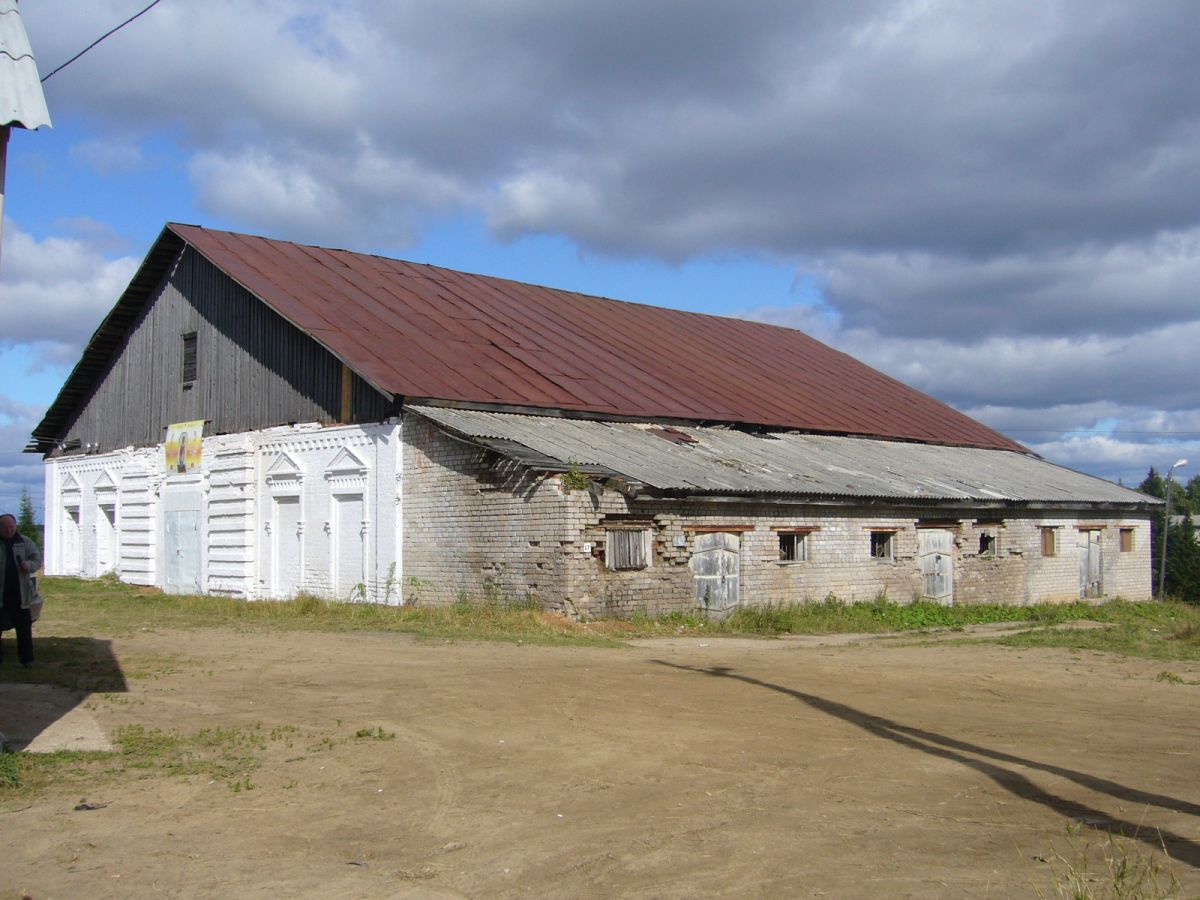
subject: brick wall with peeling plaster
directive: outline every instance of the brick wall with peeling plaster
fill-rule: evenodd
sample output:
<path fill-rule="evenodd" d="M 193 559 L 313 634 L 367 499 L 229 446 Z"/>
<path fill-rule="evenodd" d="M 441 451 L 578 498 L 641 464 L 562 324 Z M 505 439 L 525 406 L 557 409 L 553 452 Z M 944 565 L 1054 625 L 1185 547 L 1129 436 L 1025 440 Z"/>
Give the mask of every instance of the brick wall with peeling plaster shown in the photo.
<path fill-rule="evenodd" d="M 569 491 L 558 476 L 541 476 L 472 444 L 452 438 L 424 419 L 412 415 L 402 424 L 285 428 L 205 439 L 202 471 L 204 547 L 201 590 L 255 599 L 277 595 L 272 529 L 276 497 L 294 490 L 300 502 L 298 590 L 347 600 L 330 578 L 336 552 L 336 509 L 330 492 L 360 492 L 363 498 L 361 589 L 357 600 L 450 604 L 462 597 L 527 600 L 574 615 L 627 617 L 641 610 L 653 614 L 696 609 L 691 563 L 698 528 L 736 527 L 740 535 L 740 595 L 743 604 L 799 602 L 834 595 L 847 601 L 869 600 L 882 593 L 901 603 L 921 594 L 917 521 L 937 515 L 937 510 L 868 507 L 632 500 L 611 487 Z M 1076 541 L 1080 525 L 1101 525 L 1104 595 L 1148 600 L 1151 588 L 1148 515 L 1119 517 L 1083 512 L 1076 516 L 1017 509 L 996 528 L 996 511 L 957 511 L 939 516 L 955 520 L 954 599 L 958 603 L 1064 601 L 1078 598 L 1079 563 Z M 94 455 L 60 457 L 46 461 L 47 573 L 102 575 L 100 502 L 115 494 L 118 545 L 114 568 L 123 581 L 163 584 L 161 495 L 176 476 L 164 472 L 161 447 Z M 608 523 L 645 522 L 653 536 L 647 568 L 615 572 L 605 562 Z M 779 562 L 778 529 L 810 528 L 807 562 Z M 870 530 L 895 530 L 894 560 L 875 560 L 870 556 Z M 1057 528 L 1058 555 L 1044 558 L 1040 543 L 1042 527 Z M 997 535 L 995 555 L 979 555 L 979 534 L 984 529 Z M 64 533 L 76 527 L 76 558 L 65 560 Z M 1133 528 L 1133 551 L 1119 552 L 1119 528 Z M 357 455 L 345 471 L 330 471 L 345 450 Z M 77 527 L 65 517 L 68 507 L 80 516 Z"/>
<path fill-rule="evenodd" d="M 870 600 L 881 594 L 902 603 L 921 595 L 923 583 L 917 568 L 919 519 L 942 518 L 956 521 L 954 561 L 955 603 L 1027 603 L 1078 599 L 1079 569 L 1075 542 L 1079 525 L 1101 525 L 1104 595 L 1149 600 L 1151 583 L 1148 515 L 1112 517 L 1090 512 L 1049 516 L 1038 510 L 1010 510 L 998 528 L 996 510 L 893 509 L 883 514 L 878 506 L 821 506 L 632 500 L 614 489 L 566 490 L 559 476 L 534 476 L 517 466 L 507 473 L 491 468 L 496 455 L 448 436 L 426 421 L 414 418 L 406 442 L 406 581 L 405 596 L 429 603 L 448 603 L 461 596 L 534 597 L 545 607 L 579 615 L 627 617 L 642 610 L 653 615 L 696 609 L 691 560 L 696 530 L 735 525 L 741 532 L 741 597 L 744 604 L 799 602 L 835 596 L 850 602 Z M 647 568 L 616 572 L 606 564 L 607 521 L 620 526 L 645 521 L 652 532 L 653 551 Z M 777 529 L 811 527 L 808 562 L 780 563 Z M 876 560 L 870 556 L 870 530 L 895 530 L 894 560 Z M 1041 556 L 1041 527 L 1057 527 L 1060 551 L 1053 557 Z M 1134 528 L 1134 551 L 1119 553 L 1119 528 Z M 979 534 L 986 531 L 996 536 L 995 553 L 979 555 Z"/>

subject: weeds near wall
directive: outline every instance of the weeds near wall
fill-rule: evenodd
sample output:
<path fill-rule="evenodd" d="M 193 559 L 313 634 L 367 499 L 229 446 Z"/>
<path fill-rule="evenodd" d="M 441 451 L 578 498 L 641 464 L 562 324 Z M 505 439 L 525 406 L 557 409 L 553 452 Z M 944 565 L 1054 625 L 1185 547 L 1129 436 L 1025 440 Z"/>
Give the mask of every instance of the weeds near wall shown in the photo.
<path fill-rule="evenodd" d="M 578 462 L 571 460 L 567 471 L 560 476 L 561 485 L 568 491 L 585 490 L 590 486 L 591 478 L 580 470 Z"/>

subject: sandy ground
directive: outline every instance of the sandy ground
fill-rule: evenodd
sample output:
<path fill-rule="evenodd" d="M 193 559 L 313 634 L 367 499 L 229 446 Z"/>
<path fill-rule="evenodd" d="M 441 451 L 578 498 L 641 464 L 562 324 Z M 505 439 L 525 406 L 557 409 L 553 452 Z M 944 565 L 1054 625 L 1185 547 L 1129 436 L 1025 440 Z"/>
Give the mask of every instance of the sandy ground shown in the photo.
<path fill-rule="evenodd" d="M 122 725 L 258 736 L 244 772 L 174 774 L 158 766 L 92 781 L 69 777 L 40 794 L 0 793 L 7 849 L 0 870 L 0 897 L 282 896 L 291 897 L 693 897 L 868 896 L 955 897 L 1056 896 L 1072 866 L 1094 873 L 1103 889 L 1112 829 L 1135 835 L 1118 843 L 1131 860 L 1163 859 L 1186 897 L 1200 892 L 1200 687 L 1155 681 L 1164 668 L 1197 680 L 1197 668 L 1088 653 L 962 645 L 906 646 L 890 641 L 667 640 L 614 649 L 430 642 L 394 635 L 257 634 L 209 630 L 143 633 L 111 643 L 128 690 L 73 697 L 46 723 L 46 690 L 0 684 L 0 705 L 13 743 L 35 740 L 58 723 L 64 739 L 104 740 Z"/>

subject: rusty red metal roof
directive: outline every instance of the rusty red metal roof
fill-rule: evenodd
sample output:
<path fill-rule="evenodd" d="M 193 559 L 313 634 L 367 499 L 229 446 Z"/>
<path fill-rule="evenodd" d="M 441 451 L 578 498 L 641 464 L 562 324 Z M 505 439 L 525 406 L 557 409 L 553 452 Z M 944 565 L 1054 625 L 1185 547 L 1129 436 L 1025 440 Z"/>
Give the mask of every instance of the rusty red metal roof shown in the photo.
<path fill-rule="evenodd" d="M 684 419 L 784 427 L 824 433 L 877 436 L 947 444 L 1023 450 L 1022 446 L 954 409 L 794 329 L 745 320 L 653 307 L 381 257 L 171 223 L 168 229 L 285 318 L 308 333 L 382 392 L 400 397 L 561 410 L 617 416 Z"/>

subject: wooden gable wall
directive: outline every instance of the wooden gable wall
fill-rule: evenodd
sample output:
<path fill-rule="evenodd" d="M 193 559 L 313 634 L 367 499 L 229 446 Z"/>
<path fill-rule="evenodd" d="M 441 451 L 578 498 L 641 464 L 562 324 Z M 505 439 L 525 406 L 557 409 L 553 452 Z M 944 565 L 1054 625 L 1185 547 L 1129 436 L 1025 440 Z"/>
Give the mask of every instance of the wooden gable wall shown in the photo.
<path fill-rule="evenodd" d="M 235 433 L 295 422 L 338 422 L 342 410 L 342 363 L 305 333 L 296 328 L 186 245 L 131 329 L 124 344 L 58 439 L 96 445 L 101 452 L 123 447 L 153 445 L 163 440 L 170 423 L 205 419 L 205 434 Z M 391 414 L 392 401 L 353 375 L 353 421 L 377 421 Z M 184 334 L 196 334 L 196 380 L 189 385 L 182 381 Z"/>

